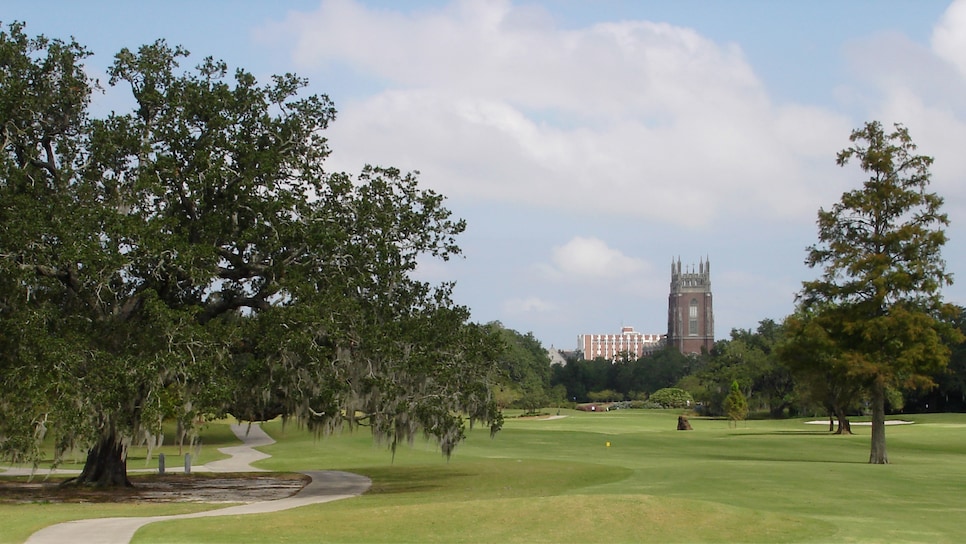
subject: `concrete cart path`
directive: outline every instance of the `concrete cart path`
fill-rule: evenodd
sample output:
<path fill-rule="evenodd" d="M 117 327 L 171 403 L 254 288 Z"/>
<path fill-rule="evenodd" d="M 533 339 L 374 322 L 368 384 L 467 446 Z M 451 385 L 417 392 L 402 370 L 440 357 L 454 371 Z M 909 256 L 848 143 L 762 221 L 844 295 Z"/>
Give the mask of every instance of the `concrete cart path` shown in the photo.
<path fill-rule="evenodd" d="M 158 521 L 245 514 L 268 513 L 357 496 L 368 490 L 371 485 L 371 479 L 360 475 L 339 471 L 305 471 L 312 481 L 292 497 L 270 501 L 263 501 L 203 512 L 166 516 L 86 519 L 52 525 L 36 532 L 27 539 L 27 544 L 60 544 L 65 543 L 88 544 L 128 544 L 136 531 L 144 525 Z M 252 449 L 275 442 L 256 425 L 233 425 L 232 430 L 245 444 L 241 446 L 219 448 L 222 452 L 230 454 L 230 458 L 197 467 L 197 471 L 208 470 L 214 472 L 234 472 L 257 471 L 250 463 L 270 456 Z"/>
<path fill-rule="evenodd" d="M 219 448 L 220 452 L 227 454 L 228 458 L 197 467 L 195 470 L 217 472 L 256 472 L 265 470 L 253 467 L 251 463 L 271 457 L 270 455 L 259 451 L 253 448 L 267 446 L 275 442 L 258 424 L 232 424 L 231 429 L 244 445 Z"/>

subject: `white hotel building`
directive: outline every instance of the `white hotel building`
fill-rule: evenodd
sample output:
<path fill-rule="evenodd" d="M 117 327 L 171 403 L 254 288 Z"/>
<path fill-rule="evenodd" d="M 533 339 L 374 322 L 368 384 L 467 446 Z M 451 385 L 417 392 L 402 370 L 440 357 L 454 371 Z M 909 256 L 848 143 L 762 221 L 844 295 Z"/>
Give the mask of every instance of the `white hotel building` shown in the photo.
<path fill-rule="evenodd" d="M 583 359 L 590 360 L 601 358 L 609 360 L 616 360 L 626 354 L 634 359 L 637 359 L 660 349 L 665 345 L 666 335 L 660 334 L 645 334 L 634 331 L 633 327 L 624 326 L 619 334 L 584 334 L 578 336 L 578 349 L 582 351 Z"/>

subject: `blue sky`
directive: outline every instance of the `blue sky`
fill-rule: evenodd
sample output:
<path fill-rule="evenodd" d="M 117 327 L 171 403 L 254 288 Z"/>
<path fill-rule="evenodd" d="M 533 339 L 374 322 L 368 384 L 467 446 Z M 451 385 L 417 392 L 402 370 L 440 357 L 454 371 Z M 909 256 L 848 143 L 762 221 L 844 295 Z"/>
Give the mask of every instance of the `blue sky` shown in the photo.
<path fill-rule="evenodd" d="M 94 76 L 109 64 L 114 53 L 162 38 L 188 48 L 196 61 L 209 55 L 262 76 L 293 71 L 310 79 L 312 92 L 329 94 L 340 113 L 330 131 L 331 169 L 357 172 L 365 162 L 420 171 L 423 184 L 447 195 L 449 207 L 470 225 L 461 242 L 465 257 L 447 264 L 425 263 L 419 274 L 429 281 L 457 281 L 456 297 L 481 322 L 497 320 L 521 332 L 532 331 L 545 345 L 573 349 L 578 333 L 617 333 L 624 324 L 646 333 L 665 333 L 670 262 L 679 258 L 685 266 L 711 259 L 717 338 L 726 338 L 732 328 L 755 328 L 762 318 L 780 320 L 791 311 L 801 282 L 818 274 L 804 266 L 805 248 L 816 241 L 815 215 L 863 180 L 860 170 L 834 166 L 835 153 L 848 144 L 848 133 L 868 120 L 905 123 L 923 153 L 936 157 L 932 189 L 943 195 L 952 222 L 944 257 L 959 282 L 946 290 L 947 300 L 966 306 L 966 1 L 871 0 L 787 2 L 752 0 L 367 1 L 361 0 L 108 2 L 6 1 L 2 21 L 25 20 L 29 33 L 76 38 L 97 54 L 87 65 Z M 96 104 L 103 112 L 120 105 L 110 93 Z"/>

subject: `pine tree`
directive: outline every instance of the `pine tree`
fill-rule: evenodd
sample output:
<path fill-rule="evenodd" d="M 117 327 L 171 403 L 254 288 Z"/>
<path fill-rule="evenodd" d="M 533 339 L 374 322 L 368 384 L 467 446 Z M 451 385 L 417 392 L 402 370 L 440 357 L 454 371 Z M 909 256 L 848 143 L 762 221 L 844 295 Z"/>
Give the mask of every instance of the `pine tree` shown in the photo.
<path fill-rule="evenodd" d="M 748 406 L 746 397 L 741 390 L 737 380 L 732 382 L 730 392 L 724 402 L 726 411 L 730 422 L 737 426 L 737 422 L 745 419 L 748 412 Z"/>

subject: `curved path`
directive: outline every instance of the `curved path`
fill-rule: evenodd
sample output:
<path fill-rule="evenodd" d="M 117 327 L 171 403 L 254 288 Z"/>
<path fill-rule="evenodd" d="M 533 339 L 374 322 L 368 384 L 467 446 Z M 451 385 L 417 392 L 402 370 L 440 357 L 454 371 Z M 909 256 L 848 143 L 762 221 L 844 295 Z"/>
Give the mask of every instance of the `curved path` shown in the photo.
<path fill-rule="evenodd" d="M 243 445 L 219 448 L 219 451 L 228 455 L 228 458 L 212 462 L 196 468 L 195 470 L 217 472 L 257 472 L 265 470 L 253 467 L 251 463 L 271 457 L 270 455 L 254 449 L 272 444 L 276 442 L 257 424 L 233 424 L 230 429 L 243 443 Z"/>
<path fill-rule="evenodd" d="M 305 471 L 312 481 L 292 497 L 270 501 L 263 501 L 203 512 L 165 516 L 85 519 L 57 524 L 41 529 L 28 538 L 27 544 L 60 544 L 68 542 L 79 544 L 128 544 L 136 531 L 141 527 L 152 522 L 180 519 L 275 512 L 307 505 L 327 502 L 360 495 L 371 487 L 371 480 L 365 476 L 339 471 Z M 275 442 L 259 426 L 254 425 L 231 425 L 232 430 L 243 442 L 242 446 L 219 448 L 223 453 L 229 454 L 230 458 L 195 467 L 196 471 L 230 472 L 263 471 L 249 464 L 271 456 L 253 449 Z"/>

